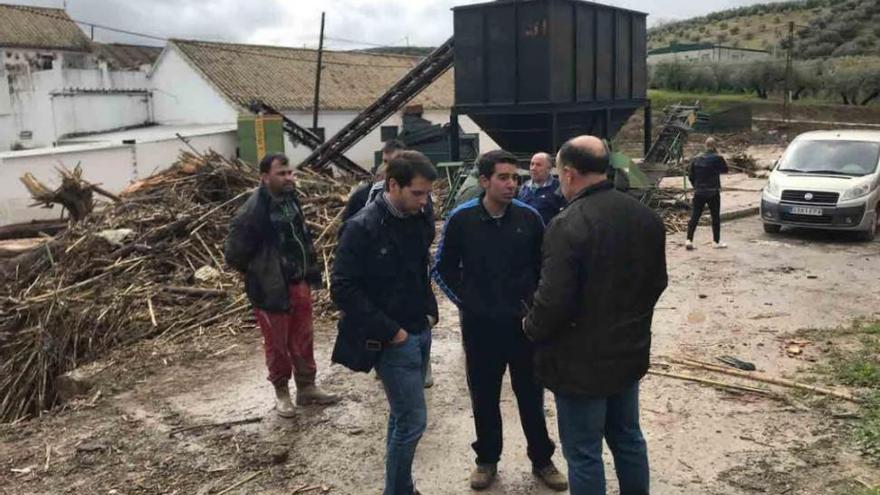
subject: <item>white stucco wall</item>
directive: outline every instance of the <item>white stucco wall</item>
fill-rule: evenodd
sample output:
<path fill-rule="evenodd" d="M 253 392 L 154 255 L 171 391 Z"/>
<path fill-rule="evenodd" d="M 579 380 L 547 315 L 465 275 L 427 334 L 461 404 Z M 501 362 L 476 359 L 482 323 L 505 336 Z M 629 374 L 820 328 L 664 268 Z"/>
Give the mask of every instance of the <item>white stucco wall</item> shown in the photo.
<path fill-rule="evenodd" d="M 125 144 L 114 137 L 115 143 L 97 141 L 86 144 L 77 144 L 34 150 L 0 153 L 0 226 L 34 220 L 59 218 L 60 208 L 46 209 L 30 206 L 33 202 L 28 192 L 19 179 L 28 171 L 49 187 L 58 186 L 59 179 L 56 169 L 60 164 L 72 169 L 79 163 L 83 169 L 83 178 L 99 185 L 112 192 L 119 192 L 134 180 L 147 177 L 172 165 L 177 159 L 181 151 L 190 149 L 176 137 Z M 227 157 L 234 157 L 237 140 L 235 130 L 188 136 L 189 144 L 201 152 L 211 149 Z"/>
<path fill-rule="evenodd" d="M 149 94 L 139 94 L 118 93 L 114 94 L 56 94 L 51 97 L 54 130 L 57 137 L 73 134 L 96 132 L 148 124 L 152 122 L 152 112 Z"/>
<path fill-rule="evenodd" d="M 237 110 L 226 100 L 184 59 L 173 45 L 169 45 L 159 59 L 150 76 L 150 81 L 153 94 L 154 115 L 157 123 L 170 125 L 187 124 L 200 124 L 233 123 L 237 122 Z"/>
<path fill-rule="evenodd" d="M 0 152 L 9 150 L 15 142 L 30 148 L 51 147 L 59 138 L 68 133 L 96 132 L 130 126 L 132 121 L 140 123 L 142 115 L 150 113 L 149 102 L 138 98 L 121 105 L 117 95 L 90 95 L 76 105 L 75 120 L 68 119 L 74 114 L 69 101 L 57 107 L 51 94 L 79 89 L 98 90 L 146 89 L 147 85 L 146 74 L 136 71 L 128 71 L 123 74 L 115 74 L 102 68 L 86 69 L 63 69 L 57 64 L 52 70 L 35 71 L 25 68 L 6 73 L 11 76 L 11 83 L 7 88 L 8 110 L 4 116 L 4 101 L 0 101 Z M 78 128 L 77 124 L 85 124 L 83 128 Z M 60 114 L 55 114 L 56 107 Z M 4 86 L 7 80 L 4 76 Z"/>
<path fill-rule="evenodd" d="M 131 160 L 131 149 L 127 145 L 109 148 L 87 145 L 73 147 L 53 148 L 45 150 L 7 153 L 0 155 L 0 225 L 47 219 L 59 218 L 61 211 L 58 207 L 51 209 L 29 206 L 34 202 L 19 178 L 29 171 L 39 180 L 51 188 L 61 183 L 56 170 L 60 163 L 71 169 L 80 163 L 84 171 L 83 177 L 87 180 L 102 184 L 104 188 L 113 191 L 119 191 L 129 184 L 132 177 Z"/>

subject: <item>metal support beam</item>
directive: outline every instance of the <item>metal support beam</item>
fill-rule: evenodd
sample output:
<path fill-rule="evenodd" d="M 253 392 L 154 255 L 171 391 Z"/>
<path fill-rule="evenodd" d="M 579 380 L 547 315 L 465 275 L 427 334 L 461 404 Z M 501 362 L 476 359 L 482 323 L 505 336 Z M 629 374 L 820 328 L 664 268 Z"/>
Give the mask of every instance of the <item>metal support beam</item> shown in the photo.
<path fill-rule="evenodd" d="M 551 126 L 552 130 L 552 149 L 551 153 L 556 153 L 561 145 L 560 140 L 559 131 L 558 114 L 554 111 L 551 115 L 552 122 Z"/>
<path fill-rule="evenodd" d="M 644 155 L 642 156 L 647 156 L 651 147 L 652 141 L 652 107 L 649 99 L 647 103 L 644 107 Z"/>
<path fill-rule="evenodd" d="M 603 133 L 602 138 L 607 140 L 610 139 L 611 121 L 612 112 L 610 108 L 606 108 L 604 112 L 604 120 Z"/>
<path fill-rule="evenodd" d="M 449 137 L 450 161 L 460 161 L 460 134 L 458 119 L 458 114 L 454 111 L 450 114 Z"/>

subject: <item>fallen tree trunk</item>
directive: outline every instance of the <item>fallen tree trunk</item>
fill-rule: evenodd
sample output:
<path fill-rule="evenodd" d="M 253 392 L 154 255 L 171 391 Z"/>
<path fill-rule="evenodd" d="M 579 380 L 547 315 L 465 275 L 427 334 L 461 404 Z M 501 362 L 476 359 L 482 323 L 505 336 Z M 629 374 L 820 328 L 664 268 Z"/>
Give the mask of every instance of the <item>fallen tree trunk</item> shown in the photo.
<path fill-rule="evenodd" d="M 67 221 L 60 221 L 53 220 L 49 221 L 37 221 L 26 223 L 12 224 L 0 227 L 0 240 L 5 240 L 22 239 L 38 237 L 43 234 L 53 236 L 67 228 Z"/>

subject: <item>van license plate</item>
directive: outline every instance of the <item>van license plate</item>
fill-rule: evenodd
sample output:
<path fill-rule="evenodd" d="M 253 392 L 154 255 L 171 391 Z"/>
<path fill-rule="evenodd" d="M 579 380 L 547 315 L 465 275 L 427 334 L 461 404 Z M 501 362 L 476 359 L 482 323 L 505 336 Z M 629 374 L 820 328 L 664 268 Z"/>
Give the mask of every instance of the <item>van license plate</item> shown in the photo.
<path fill-rule="evenodd" d="M 799 215 L 818 216 L 822 216 L 823 212 L 822 208 L 800 207 L 792 207 L 791 213 Z"/>

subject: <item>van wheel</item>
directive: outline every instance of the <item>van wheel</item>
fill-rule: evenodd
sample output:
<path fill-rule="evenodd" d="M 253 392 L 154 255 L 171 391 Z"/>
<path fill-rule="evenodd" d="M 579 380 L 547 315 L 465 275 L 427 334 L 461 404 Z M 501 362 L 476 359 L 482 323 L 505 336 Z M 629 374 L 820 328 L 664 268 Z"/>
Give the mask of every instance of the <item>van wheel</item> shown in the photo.
<path fill-rule="evenodd" d="M 859 232 L 859 240 L 867 242 L 871 242 L 875 240 L 878 228 L 878 224 L 880 224 L 880 205 L 879 203 L 875 215 L 875 221 L 869 230 Z"/>
<path fill-rule="evenodd" d="M 770 234 L 777 234 L 781 232 L 781 228 L 782 228 L 780 225 L 764 223 L 763 226 L 764 232 Z"/>

